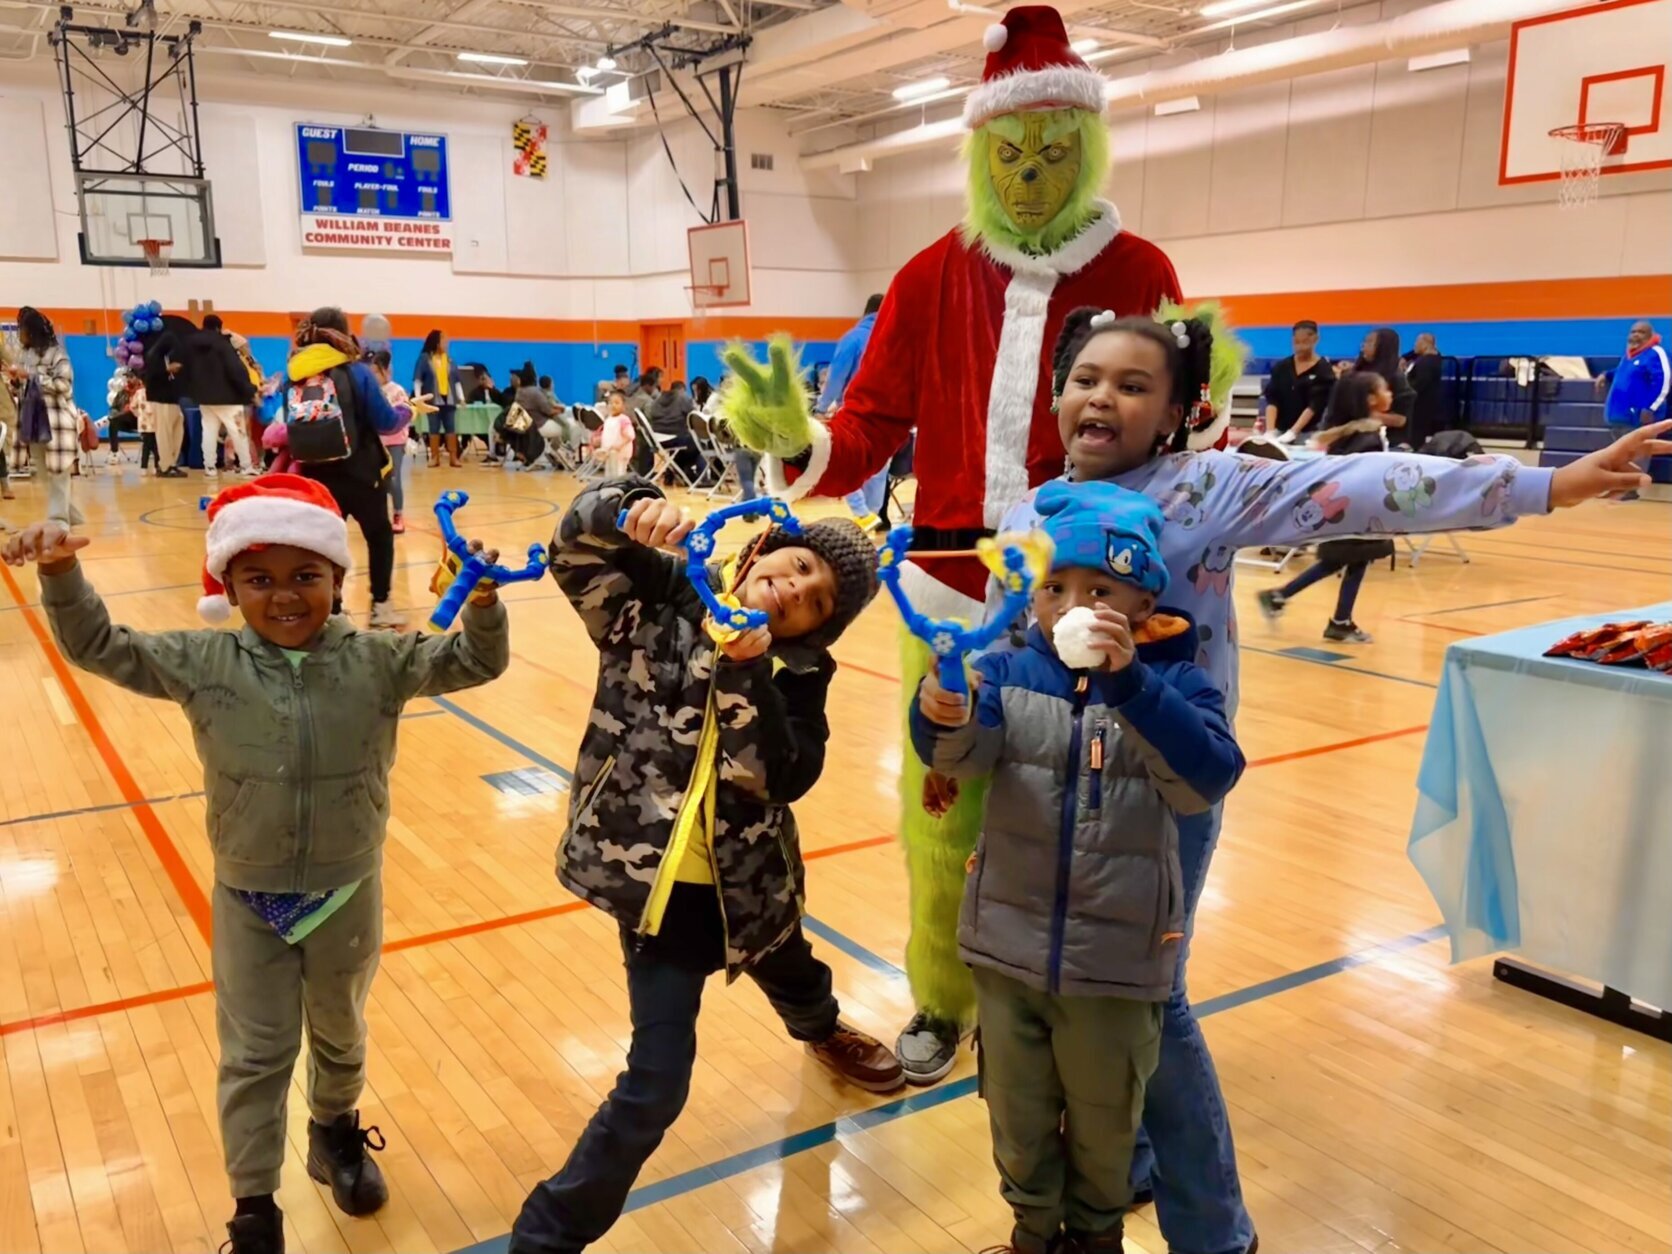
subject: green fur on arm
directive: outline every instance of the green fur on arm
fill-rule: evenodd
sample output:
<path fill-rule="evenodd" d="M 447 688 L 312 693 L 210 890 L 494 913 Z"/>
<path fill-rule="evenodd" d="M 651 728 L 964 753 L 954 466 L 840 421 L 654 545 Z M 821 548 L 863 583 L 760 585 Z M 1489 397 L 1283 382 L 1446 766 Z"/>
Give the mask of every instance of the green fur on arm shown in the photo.
<path fill-rule="evenodd" d="M 1155 315 L 1157 321 L 1165 322 L 1197 320 L 1206 324 L 1214 337 L 1210 357 L 1210 398 L 1217 413 L 1222 413 L 1229 402 L 1232 389 L 1242 376 L 1248 356 L 1247 346 L 1236 334 L 1220 305 L 1214 301 L 1205 301 L 1189 306 L 1165 300 Z"/>
<path fill-rule="evenodd" d="M 996 116 L 965 138 L 962 153 L 967 169 L 967 208 L 961 232 L 968 245 L 991 241 L 1032 255 L 1048 255 L 1076 235 L 1098 215 L 1096 203 L 1111 166 L 1108 132 L 1101 118 L 1084 110 L 1060 110 L 1053 119 L 1053 129 L 1078 132 L 1082 165 L 1073 192 L 1058 214 L 1038 232 L 1022 232 L 1007 215 L 994 188 L 988 166 L 988 151 L 992 143 L 1012 137 L 1016 119 L 1009 115 Z"/>
<path fill-rule="evenodd" d="M 720 355 L 731 376 L 721 393 L 720 410 L 736 440 L 747 449 L 786 459 L 798 456 L 811 446 L 811 403 L 803 383 L 803 372 L 791 337 L 781 334 L 769 339 L 769 367 L 758 364 L 741 344 L 729 344 Z"/>

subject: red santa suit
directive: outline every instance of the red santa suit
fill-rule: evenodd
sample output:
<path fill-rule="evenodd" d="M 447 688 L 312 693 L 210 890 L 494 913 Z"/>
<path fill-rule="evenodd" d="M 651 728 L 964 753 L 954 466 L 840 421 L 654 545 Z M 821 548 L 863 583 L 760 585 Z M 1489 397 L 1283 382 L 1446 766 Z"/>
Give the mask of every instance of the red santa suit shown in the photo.
<path fill-rule="evenodd" d="M 1052 255 L 1035 257 L 986 241 L 969 244 L 956 228 L 911 259 L 889 287 L 859 371 L 827 425 L 816 420 L 806 468 L 790 486 L 773 458 L 766 463 L 774 492 L 792 499 L 808 494 L 845 495 L 876 473 L 916 428 L 914 548 L 964 550 L 993 528 L 1031 488 L 1063 472 L 1064 448 L 1051 404 L 1050 358 L 1061 325 L 1072 309 L 1089 305 L 1124 316 L 1152 314 L 1162 301 L 1181 297 L 1175 271 L 1165 254 L 1148 241 L 1122 230 L 1116 207 L 1099 201 L 1099 215 Z M 932 616 L 979 617 L 988 572 L 974 558 L 908 562 L 902 576 L 915 607 Z"/>

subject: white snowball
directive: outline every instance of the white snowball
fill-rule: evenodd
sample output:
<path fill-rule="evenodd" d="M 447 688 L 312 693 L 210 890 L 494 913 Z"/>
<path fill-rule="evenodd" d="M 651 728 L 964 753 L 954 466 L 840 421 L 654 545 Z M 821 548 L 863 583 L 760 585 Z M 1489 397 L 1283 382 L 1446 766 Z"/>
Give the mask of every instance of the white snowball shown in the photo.
<path fill-rule="evenodd" d="M 1071 669 L 1092 669 L 1102 666 L 1106 660 L 1106 654 L 1090 645 L 1090 632 L 1096 621 L 1096 615 L 1092 608 L 1081 606 L 1069 610 L 1055 625 L 1053 639 L 1060 660 Z"/>

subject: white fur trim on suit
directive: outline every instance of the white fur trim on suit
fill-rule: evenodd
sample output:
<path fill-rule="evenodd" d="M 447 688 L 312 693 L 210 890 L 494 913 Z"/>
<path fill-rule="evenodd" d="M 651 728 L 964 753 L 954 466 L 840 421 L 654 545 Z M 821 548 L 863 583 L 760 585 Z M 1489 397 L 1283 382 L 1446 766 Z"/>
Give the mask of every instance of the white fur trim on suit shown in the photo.
<path fill-rule="evenodd" d="M 1026 273 L 1064 277 L 1074 274 L 1096 260 L 1122 230 L 1120 214 L 1114 203 L 1098 199 L 1095 204 L 1100 213 L 1074 237 L 1067 241 L 1051 254 L 1039 256 L 1024 253 L 1005 244 L 982 239 L 981 248 L 991 260 L 1018 274 Z"/>
<path fill-rule="evenodd" d="M 920 566 L 908 558 L 901 566 L 901 586 L 913 608 L 919 613 L 932 618 L 960 618 L 973 625 L 983 622 L 984 610 L 983 603 L 968 597 L 933 576 L 929 570 L 936 565 L 945 565 L 946 561 L 936 562 L 931 560 Z"/>
<path fill-rule="evenodd" d="M 224 583 L 226 567 L 234 556 L 258 544 L 286 544 L 317 553 L 345 570 L 352 565 L 345 522 L 341 517 L 318 505 L 276 496 L 255 497 L 231 503 L 219 510 L 207 533 L 205 569 L 216 581 Z"/>
<path fill-rule="evenodd" d="M 1011 507 L 1026 496 L 1028 489 L 1026 458 L 1038 385 L 1049 302 L 1058 278 L 1055 274 L 1015 273 L 1006 288 L 1003 320 L 989 394 L 985 438 L 984 526 L 997 527 Z"/>
<path fill-rule="evenodd" d="M 1195 452 L 1213 448 L 1228 426 L 1229 422 L 1229 406 L 1228 404 L 1215 414 L 1214 420 L 1201 430 L 1193 432 L 1188 436 L 1188 447 Z"/>
<path fill-rule="evenodd" d="M 1089 66 L 1061 66 L 1013 72 L 982 83 L 967 96 L 963 114 L 964 125 L 972 131 L 992 117 L 1023 110 L 1053 107 L 1084 109 L 1098 115 L 1104 110 L 1107 79 Z"/>
<path fill-rule="evenodd" d="M 767 455 L 762 458 L 766 473 L 768 493 L 791 503 L 814 492 L 819 480 L 828 468 L 831 456 L 831 442 L 828 428 L 816 418 L 810 420 L 811 442 L 807 467 L 799 476 L 793 485 L 787 482 L 783 462 L 775 456 Z"/>

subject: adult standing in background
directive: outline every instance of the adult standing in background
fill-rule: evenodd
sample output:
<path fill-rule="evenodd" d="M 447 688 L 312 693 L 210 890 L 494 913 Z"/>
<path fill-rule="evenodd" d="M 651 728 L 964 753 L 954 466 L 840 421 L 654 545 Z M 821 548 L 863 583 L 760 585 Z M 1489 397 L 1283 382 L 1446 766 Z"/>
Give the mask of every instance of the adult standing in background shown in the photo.
<path fill-rule="evenodd" d="M 25 373 L 20 361 L 14 355 L 8 340 L 0 335 L 0 499 L 14 499 L 14 494 L 10 488 L 7 458 L 9 448 L 18 431 L 17 423 L 18 417 L 14 387 L 20 387 Z"/>
<path fill-rule="evenodd" d="M 144 381 L 158 448 L 160 478 L 184 478 L 186 473 L 178 465 L 185 434 L 185 418 L 179 402 L 184 393 L 181 375 L 184 369 L 184 357 L 179 335 L 171 329 L 165 331 L 147 349 L 145 357 Z"/>
<path fill-rule="evenodd" d="M 1406 369 L 1407 378 L 1414 392 L 1414 402 L 1407 429 L 1401 442 L 1408 442 L 1413 449 L 1421 450 L 1428 439 L 1442 429 L 1443 375 L 1443 359 L 1437 347 L 1436 336 L 1425 331 L 1416 337 Z"/>
<path fill-rule="evenodd" d="M 1369 332 L 1362 343 L 1360 353 L 1352 368 L 1353 372 L 1369 371 L 1378 374 L 1387 384 L 1393 396 L 1391 412 L 1407 420 L 1411 418 L 1415 400 L 1415 393 L 1401 363 L 1399 334 L 1393 328 L 1382 327 Z"/>
<path fill-rule="evenodd" d="M 1335 379 L 1330 362 L 1316 353 L 1320 329 L 1315 321 L 1303 320 L 1294 324 L 1291 335 L 1292 355 L 1274 364 L 1265 391 L 1265 406 L 1262 420 L 1264 433 L 1271 435 L 1281 443 L 1290 443 L 1300 438 L 1324 414 Z"/>
<path fill-rule="evenodd" d="M 440 450 L 444 435 L 451 467 L 460 466 L 456 428 L 456 396 L 462 392 L 449 358 L 447 336 L 439 329 L 432 329 L 425 338 L 416 367 L 413 394 L 430 397 L 434 407 L 427 419 L 428 464 L 431 468 L 440 466 Z"/>
<path fill-rule="evenodd" d="M 1630 327 L 1625 355 L 1617 367 L 1599 377 L 1597 385 L 1599 391 L 1606 387 L 1605 415 L 1612 437 L 1616 439 L 1638 425 L 1658 421 L 1667 417 L 1672 386 L 1672 361 L 1649 320 L 1639 320 Z M 1636 499 L 1639 493 L 1631 492 L 1621 499 Z"/>
<path fill-rule="evenodd" d="M 72 500 L 71 481 L 79 453 L 80 415 L 74 400 L 74 379 L 72 366 L 50 321 L 36 309 L 26 306 L 19 310 L 18 321 L 24 368 L 28 373 L 24 402 L 19 406 L 21 419 L 29 419 L 28 388 L 35 388 L 44 406 L 49 428 L 24 433 L 30 444 L 32 462 L 40 466 L 48 484 L 48 518 L 74 527 L 86 521 Z"/>
<path fill-rule="evenodd" d="M 869 342 L 884 297 L 880 292 L 868 297 L 862 318 L 839 339 L 824 385 L 815 404 L 816 412 L 828 414 L 838 409 L 849 385 L 856 374 Z M 857 523 L 865 530 L 882 529 L 881 515 L 886 497 L 888 467 L 886 463 L 857 490 L 846 497 L 845 502 Z"/>
<path fill-rule="evenodd" d="M 211 313 L 204 317 L 200 331 L 183 336 L 180 349 L 184 364 L 181 389 L 197 403 L 202 417 L 202 444 L 205 477 L 217 478 L 217 453 L 224 439 L 231 437 L 241 473 L 249 476 L 260 472 L 252 458 L 248 436 L 247 407 L 257 392 L 248 369 L 225 332 L 220 316 Z"/>

